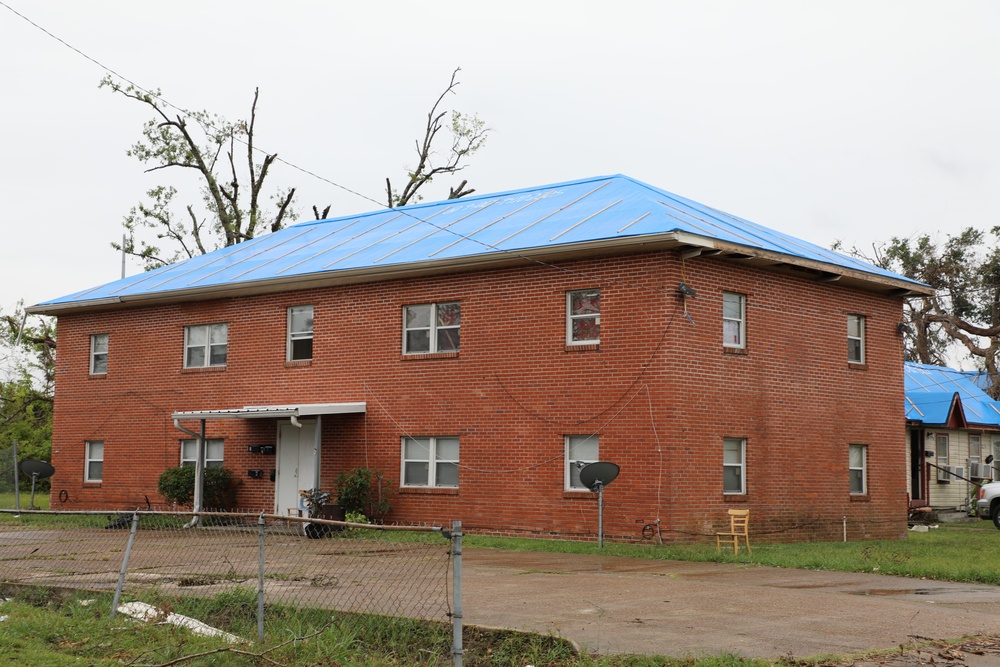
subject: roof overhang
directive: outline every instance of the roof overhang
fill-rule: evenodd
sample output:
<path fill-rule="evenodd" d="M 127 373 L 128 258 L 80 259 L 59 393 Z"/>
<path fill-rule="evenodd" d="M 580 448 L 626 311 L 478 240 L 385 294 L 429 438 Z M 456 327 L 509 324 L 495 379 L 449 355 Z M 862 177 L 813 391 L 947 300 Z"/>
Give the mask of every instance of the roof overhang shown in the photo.
<path fill-rule="evenodd" d="M 894 296 L 933 295 L 934 291 L 928 286 L 900 277 L 887 276 L 783 253 L 738 244 L 680 231 L 601 239 L 551 246 L 519 249 L 383 266 L 372 266 L 245 282 L 211 285 L 180 290 L 34 305 L 26 309 L 29 314 L 57 316 L 64 313 L 80 313 L 255 295 L 304 289 L 374 282 L 571 260 L 610 254 L 621 254 L 678 249 L 688 258 L 702 256 L 734 261 L 822 282 L 859 288 Z"/>
<path fill-rule="evenodd" d="M 320 415 L 347 414 L 358 414 L 366 412 L 366 402 L 355 402 L 354 403 L 302 404 L 263 406 L 248 406 L 241 408 L 174 412 L 172 417 L 175 421 L 188 420 L 236 419 L 302 418 Z"/>

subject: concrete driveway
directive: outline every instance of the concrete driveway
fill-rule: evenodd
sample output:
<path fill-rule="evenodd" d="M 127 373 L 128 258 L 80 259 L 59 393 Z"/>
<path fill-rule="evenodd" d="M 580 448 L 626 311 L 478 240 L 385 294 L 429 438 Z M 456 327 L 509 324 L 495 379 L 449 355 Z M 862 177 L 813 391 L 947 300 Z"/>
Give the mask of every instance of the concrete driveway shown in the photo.
<path fill-rule="evenodd" d="M 921 580 L 880 575 L 822 572 L 727 564 L 643 560 L 614 557 L 515 552 L 475 548 L 463 549 L 463 611 L 466 624 L 519 629 L 564 637 L 593 652 L 655 654 L 677 657 L 711 655 L 727 652 L 746 657 L 769 658 L 861 653 L 873 649 L 891 649 L 923 639 L 949 639 L 978 634 L 1000 636 L 1000 587 Z M 993 655 L 986 664 L 1000 664 L 1000 656 Z"/>

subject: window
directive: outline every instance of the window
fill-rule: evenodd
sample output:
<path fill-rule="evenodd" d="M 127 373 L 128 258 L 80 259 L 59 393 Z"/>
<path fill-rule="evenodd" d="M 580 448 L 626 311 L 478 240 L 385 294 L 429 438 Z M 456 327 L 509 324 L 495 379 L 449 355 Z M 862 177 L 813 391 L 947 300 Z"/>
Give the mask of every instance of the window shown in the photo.
<path fill-rule="evenodd" d="M 969 440 L 969 456 L 968 460 L 970 472 L 969 476 L 972 477 L 972 470 L 973 466 L 979 467 L 982 461 L 982 448 L 981 435 L 977 434 L 971 434 L 968 436 Z"/>
<path fill-rule="evenodd" d="M 949 449 L 949 436 L 946 434 L 937 434 L 935 437 L 935 451 L 938 467 L 944 467 L 948 466 L 950 462 Z"/>
<path fill-rule="evenodd" d="M 852 314 L 848 316 L 847 326 L 848 348 L 848 361 L 851 363 L 865 363 L 865 316 Z"/>
<path fill-rule="evenodd" d="M 850 493 L 854 495 L 862 495 L 867 494 L 867 446 L 863 445 L 850 445 L 849 450 L 849 463 Z"/>
<path fill-rule="evenodd" d="M 104 441 L 87 441 L 85 444 L 85 482 L 102 482 L 104 454 Z"/>
<path fill-rule="evenodd" d="M 580 482 L 580 471 L 585 465 L 599 461 L 599 440 L 598 435 L 572 435 L 565 438 L 566 461 L 565 488 L 569 490 L 590 490 Z"/>
<path fill-rule="evenodd" d="M 90 374 L 107 374 L 108 334 L 93 334 L 90 338 L 91 349 L 90 352 Z"/>
<path fill-rule="evenodd" d="M 205 467 L 222 467 L 224 450 L 223 439 L 205 439 Z M 192 439 L 181 440 L 181 466 L 196 466 L 197 456 L 197 441 Z"/>
<path fill-rule="evenodd" d="M 723 438 L 723 488 L 724 494 L 746 494 L 745 479 L 745 439 L 733 438 Z"/>
<path fill-rule="evenodd" d="M 724 347 L 733 348 L 745 348 L 745 313 L 746 299 L 745 295 L 727 292 L 723 292 L 723 339 Z"/>
<path fill-rule="evenodd" d="M 572 291 L 567 293 L 567 324 L 566 341 L 568 345 L 593 344 L 599 343 L 600 335 L 600 289 L 595 289 Z"/>
<path fill-rule="evenodd" d="M 288 328 L 287 361 L 308 360 L 312 359 L 313 349 L 313 306 L 297 306 L 288 309 Z"/>
<path fill-rule="evenodd" d="M 460 302 L 450 302 L 448 303 L 436 303 L 407 306 L 403 308 L 404 324 L 404 354 L 448 352 L 455 352 L 459 350 L 460 334 Z"/>
<path fill-rule="evenodd" d="M 458 437 L 405 437 L 402 441 L 403 445 L 402 476 L 404 486 L 433 487 L 458 487 L 459 441 Z"/>
<path fill-rule="evenodd" d="M 226 365 L 227 350 L 228 326 L 225 322 L 215 324 L 190 326 L 185 328 L 185 368 L 191 368 Z"/>

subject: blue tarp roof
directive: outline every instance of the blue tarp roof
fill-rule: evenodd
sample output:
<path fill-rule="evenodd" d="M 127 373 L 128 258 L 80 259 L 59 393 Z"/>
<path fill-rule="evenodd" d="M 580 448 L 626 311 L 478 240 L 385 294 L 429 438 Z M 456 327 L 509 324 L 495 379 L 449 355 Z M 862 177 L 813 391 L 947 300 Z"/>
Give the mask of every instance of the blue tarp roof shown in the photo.
<path fill-rule="evenodd" d="M 945 367 L 910 363 L 904 363 L 906 415 L 907 420 L 922 422 L 927 425 L 947 425 L 956 394 L 960 402 L 966 421 L 970 425 L 992 426 L 1000 427 L 1000 404 L 983 391 L 965 372 Z"/>
<path fill-rule="evenodd" d="M 657 235 L 681 233 L 708 248 L 717 243 L 779 254 L 790 263 L 868 275 L 862 280 L 891 281 L 904 289 L 911 285 L 920 291 L 923 285 L 841 253 L 824 248 L 623 176 L 614 175 L 426 204 L 303 223 L 179 263 L 34 305 L 32 312 L 50 312 L 117 301 L 180 296 L 194 292 L 278 284 L 365 271 L 374 276 L 379 269 L 387 275 L 396 267 L 417 266 L 427 267 L 470 266 L 476 261 L 515 258 L 518 254 L 578 247 L 642 242 Z"/>

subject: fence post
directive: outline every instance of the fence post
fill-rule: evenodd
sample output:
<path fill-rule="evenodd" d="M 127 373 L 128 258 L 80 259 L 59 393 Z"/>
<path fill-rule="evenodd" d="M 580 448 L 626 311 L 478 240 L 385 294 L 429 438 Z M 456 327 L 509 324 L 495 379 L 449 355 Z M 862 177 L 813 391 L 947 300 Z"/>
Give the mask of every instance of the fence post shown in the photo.
<path fill-rule="evenodd" d="M 258 641 L 263 643 L 264 639 L 264 586 L 265 564 L 265 530 L 266 524 L 263 511 L 261 511 L 258 522 L 259 532 L 259 553 L 258 576 L 258 590 L 257 611 Z"/>
<path fill-rule="evenodd" d="M 110 618 L 114 618 L 119 604 L 126 575 L 131 552 L 136 534 L 139 521 L 139 514 L 137 510 L 133 515 L 130 532 L 126 547 L 110 614 Z"/>
<path fill-rule="evenodd" d="M 452 549 L 451 547 L 453 566 L 453 646 L 452 650 L 453 660 L 453 667 L 463 667 L 463 624 L 462 601 L 462 568 L 461 564 L 462 550 L 462 532 L 461 521 L 452 521 Z"/>

